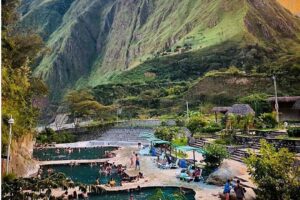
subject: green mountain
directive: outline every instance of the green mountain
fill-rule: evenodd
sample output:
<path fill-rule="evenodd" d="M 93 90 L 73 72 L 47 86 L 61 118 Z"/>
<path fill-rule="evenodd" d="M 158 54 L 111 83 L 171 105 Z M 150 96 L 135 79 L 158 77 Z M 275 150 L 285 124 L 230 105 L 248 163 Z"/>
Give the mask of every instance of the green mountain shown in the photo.
<path fill-rule="evenodd" d="M 234 65 L 248 71 L 255 70 L 259 72 L 270 71 L 285 68 L 286 66 L 295 68 L 299 74 L 300 58 L 300 19 L 278 4 L 276 0 L 125 0 L 46 0 L 23 0 L 20 8 L 21 18 L 20 27 L 34 30 L 41 34 L 47 46 L 47 51 L 39 58 L 33 74 L 44 78 L 52 90 L 52 96 L 59 97 L 61 92 L 69 88 L 89 86 L 95 86 L 107 83 L 157 81 L 178 81 L 195 80 L 205 72 Z"/>

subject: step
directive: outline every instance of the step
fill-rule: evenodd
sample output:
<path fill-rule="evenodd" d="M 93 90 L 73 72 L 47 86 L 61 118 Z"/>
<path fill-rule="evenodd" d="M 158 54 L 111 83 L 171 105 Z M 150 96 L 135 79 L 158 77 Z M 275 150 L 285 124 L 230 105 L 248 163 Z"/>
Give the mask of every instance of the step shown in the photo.
<path fill-rule="evenodd" d="M 233 160 L 243 163 L 243 160 L 239 158 L 230 158 Z"/>

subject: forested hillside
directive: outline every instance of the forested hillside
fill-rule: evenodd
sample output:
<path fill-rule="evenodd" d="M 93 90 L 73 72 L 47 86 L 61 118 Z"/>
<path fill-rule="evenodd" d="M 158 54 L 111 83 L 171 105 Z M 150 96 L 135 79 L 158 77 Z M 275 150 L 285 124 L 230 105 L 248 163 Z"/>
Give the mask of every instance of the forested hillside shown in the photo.
<path fill-rule="evenodd" d="M 48 84 L 51 90 L 51 96 L 53 100 L 59 100 L 67 89 L 95 86 L 107 83 L 158 81 L 180 81 L 195 80 L 208 71 L 223 68 L 227 68 L 232 65 L 249 72 L 253 70 L 259 72 L 276 73 L 290 73 L 294 70 L 299 74 L 299 18 L 289 12 L 274 0 L 188 0 L 184 1 L 178 0 L 169 1 L 135 0 L 124 1 L 118 0 L 90 0 L 86 1 L 76 0 L 61 1 L 57 0 L 42 1 L 36 0 L 23 1 L 20 10 L 22 19 L 19 28 L 35 30 L 42 35 L 47 47 L 34 66 L 34 75 L 43 78 Z"/>

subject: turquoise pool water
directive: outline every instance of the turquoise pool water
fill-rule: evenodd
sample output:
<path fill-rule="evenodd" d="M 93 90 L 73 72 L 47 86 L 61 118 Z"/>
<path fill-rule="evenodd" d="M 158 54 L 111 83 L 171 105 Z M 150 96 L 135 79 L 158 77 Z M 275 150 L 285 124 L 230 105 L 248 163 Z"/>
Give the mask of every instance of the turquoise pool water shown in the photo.
<path fill-rule="evenodd" d="M 164 199 L 176 200 L 175 194 L 180 192 L 179 188 L 171 187 L 158 187 L 156 188 L 142 188 L 140 192 L 136 191 L 132 192 L 133 198 L 130 199 L 130 195 L 129 191 L 124 191 L 112 192 L 100 194 L 90 194 L 89 196 L 89 200 L 131 200 L 131 199 L 136 200 L 144 200 L 153 199 L 157 200 L 153 196 L 157 191 L 157 189 L 161 189 L 163 193 L 163 195 L 168 198 Z M 195 200 L 195 192 L 191 190 L 185 190 L 184 199 L 187 200 Z"/>
<path fill-rule="evenodd" d="M 33 153 L 33 157 L 36 159 L 43 161 L 52 160 L 68 160 L 93 159 L 97 159 L 104 158 L 105 151 L 110 151 L 115 150 L 118 148 L 116 147 L 95 147 L 93 148 L 74 148 L 72 152 L 70 153 L 66 150 L 63 148 L 58 148 L 38 149 L 34 149 Z M 59 153 L 55 151 L 59 150 Z"/>
<path fill-rule="evenodd" d="M 94 184 L 97 178 L 99 178 L 100 184 L 107 184 L 110 179 L 111 178 L 112 178 L 116 181 L 117 185 L 120 185 L 121 180 L 121 176 L 120 176 L 116 173 L 112 173 L 112 175 L 104 176 L 106 175 L 102 175 L 99 173 L 100 167 L 98 163 L 97 166 L 91 166 L 87 164 L 82 164 L 77 166 L 63 165 L 59 165 L 45 166 L 41 169 L 43 169 L 43 176 L 47 176 L 47 169 L 51 168 L 52 169 L 56 172 L 61 172 L 65 174 L 68 177 L 75 182 L 78 182 L 86 184 Z"/>

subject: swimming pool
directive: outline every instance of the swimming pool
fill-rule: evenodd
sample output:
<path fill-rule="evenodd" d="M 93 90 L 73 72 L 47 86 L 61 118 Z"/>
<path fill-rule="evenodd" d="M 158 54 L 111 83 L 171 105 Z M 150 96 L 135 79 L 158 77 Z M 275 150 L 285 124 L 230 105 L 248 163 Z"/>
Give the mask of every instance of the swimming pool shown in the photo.
<path fill-rule="evenodd" d="M 81 164 L 76 166 L 64 165 L 51 165 L 42 167 L 43 171 L 43 176 L 47 176 L 47 169 L 51 168 L 55 172 L 61 172 L 63 173 L 74 182 L 78 182 L 86 184 L 94 184 L 97 178 L 99 178 L 100 185 L 101 184 L 107 184 L 111 177 L 115 180 L 117 185 L 120 185 L 121 180 L 121 176 L 116 173 L 111 173 L 113 174 L 105 176 L 99 173 L 100 168 L 100 164 L 95 165 L 91 167 L 89 164 Z"/>
<path fill-rule="evenodd" d="M 180 193 L 180 189 L 177 187 L 148 187 L 146 188 L 141 188 L 141 192 L 135 191 L 134 190 L 131 194 L 129 191 L 127 191 L 107 192 L 102 194 L 90 194 L 89 196 L 89 200 L 129 200 L 132 193 L 132 195 L 134 200 L 139 200 L 158 199 L 153 196 L 157 193 L 157 191 L 159 188 L 162 192 L 165 198 L 163 199 L 168 199 L 173 200 L 180 199 L 175 197 Z M 195 193 L 194 191 L 189 189 L 185 189 L 185 194 L 183 195 L 185 200 L 195 200 Z"/>
<path fill-rule="evenodd" d="M 73 151 L 69 153 L 65 148 L 58 148 L 38 149 L 34 149 L 33 152 L 33 157 L 38 160 L 42 161 L 53 160 L 72 160 L 93 159 L 99 159 L 104 158 L 105 151 L 112 151 L 117 149 L 119 147 L 95 147 L 93 148 L 73 148 Z"/>

